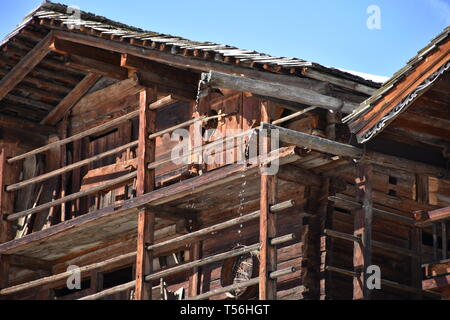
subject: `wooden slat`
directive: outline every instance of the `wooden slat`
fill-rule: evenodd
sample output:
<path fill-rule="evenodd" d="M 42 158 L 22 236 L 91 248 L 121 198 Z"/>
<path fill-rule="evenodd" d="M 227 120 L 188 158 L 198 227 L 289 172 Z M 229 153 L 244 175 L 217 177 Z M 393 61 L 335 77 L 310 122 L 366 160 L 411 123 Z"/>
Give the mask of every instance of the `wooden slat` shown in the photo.
<path fill-rule="evenodd" d="M 50 51 L 50 46 L 54 39 L 53 35 L 53 31 L 50 31 L 45 38 L 41 40 L 38 44 L 21 59 L 9 73 L 0 80 L 0 101 L 17 85 L 22 81 L 35 66 L 41 62 Z"/>
<path fill-rule="evenodd" d="M 60 121 L 69 111 L 89 90 L 101 77 L 101 76 L 91 73 L 89 73 L 58 105 L 55 109 L 53 109 L 45 119 L 41 121 L 41 125 L 54 125 Z"/>

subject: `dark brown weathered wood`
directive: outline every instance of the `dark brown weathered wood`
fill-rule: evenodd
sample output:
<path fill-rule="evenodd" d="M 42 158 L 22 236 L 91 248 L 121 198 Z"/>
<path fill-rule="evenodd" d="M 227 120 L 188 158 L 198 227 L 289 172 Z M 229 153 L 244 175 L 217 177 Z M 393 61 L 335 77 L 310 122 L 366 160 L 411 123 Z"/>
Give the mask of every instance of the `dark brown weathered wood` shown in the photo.
<path fill-rule="evenodd" d="M 275 238 L 277 232 L 276 225 L 276 215 L 270 211 L 270 207 L 275 204 L 276 198 L 276 177 L 267 170 L 268 165 L 264 165 L 261 169 L 261 177 L 260 216 L 260 241 L 261 245 L 260 252 L 260 268 L 259 273 L 260 277 L 259 288 L 259 300 L 272 300 L 276 299 L 276 281 L 270 279 L 269 274 L 277 269 L 277 249 L 271 245 L 269 240 Z M 271 145 L 270 142 L 270 133 L 267 133 L 266 136 L 260 136 L 262 154 L 266 154 L 270 152 Z M 269 103 L 264 101 L 261 104 L 261 122 L 270 122 L 269 109 Z"/>
<path fill-rule="evenodd" d="M 355 183 L 357 187 L 357 201 L 361 203 L 362 207 L 361 209 L 355 211 L 354 218 L 354 236 L 361 239 L 361 243 L 355 243 L 353 253 L 353 262 L 354 270 L 358 275 L 353 282 L 353 299 L 358 300 L 362 299 L 366 300 L 370 300 L 371 293 L 367 286 L 367 268 L 372 265 L 372 214 L 373 210 L 372 197 L 372 184 L 373 170 L 371 166 L 362 164 L 358 166 L 358 174 Z"/>
<path fill-rule="evenodd" d="M 268 82 L 241 77 L 218 72 L 211 71 L 207 74 L 203 74 L 203 78 L 208 86 L 219 89 L 228 89 L 253 93 L 259 95 L 295 102 L 311 106 L 318 107 L 328 110 L 339 111 L 343 108 L 350 109 L 355 109 L 357 105 L 352 103 L 346 102 L 336 98 L 320 94 L 313 91 L 305 90 L 298 88 L 291 87 L 275 83 Z"/>
<path fill-rule="evenodd" d="M 194 297 L 198 295 L 199 293 L 200 285 L 201 281 L 200 277 L 201 277 L 200 269 L 198 267 L 194 267 L 196 268 L 193 268 L 191 273 L 189 276 L 188 297 Z M 190 255 L 190 259 L 194 261 L 201 259 L 201 253 L 202 243 L 203 242 L 199 241 L 192 244 L 189 251 Z"/>
<path fill-rule="evenodd" d="M 156 131 L 156 111 L 149 108 L 150 104 L 157 101 L 156 89 L 143 89 L 140 93 L 139 122 L 139 144 L 137 154 L 137 179 L 136 190 L 138 197 L 154 190 L 155 186 L 155 171 L 147 169 L 148 164 L 155 161 L 156 153 L 156 144 L 154 139 L 148 139 L 148 136 Z M 154 239 L 155 211 L 145 206 L 138 214 L 138 229 L 136 271 L 136 275 L 135 300 L 152 300 L 152 282 L 144 282 L 144 277 L 152 273 L 153 269 L 153 251 L 146 250 L 146 246 L 153 244 Z"/>
<path fill-rule="evenodd" d="M 9 116 L 4 115 L 0 115 L 0 127 L 3 128 L 18 129 L 22 130 L 46 137 L 52 134 L 56 134 L 56 129 L 53 127 L 41 125 L 35 123 L 27 120 Z"/>
<path fill-rule="evenodd" d="M 164 270 L 159 271 L 153 274 L 151 274 L 145 277 L 145 280 L 149 282 L 150 281 L 166 277 L 183 271 L 202 266 L 214 263 L 214 262 L 223 261 L 223 260 L 259 250 L 261 245 L 260 242 L 256 244 L 237 249 L 232 250 L 222 253 L 207 257 L 180 265 Z M 276 238 L 271 239 L 280 243 L 280 239 Z M 284 239 L 285 242 L 291 241 L 288 239 Z"/>
<path fill-rule="evenodd" d="M 222 230 L 256 219 L 260 217 L 260 210 L 247 214 L 241 217 L 236 218 L 196 231 L 180 236 L 176 238 L 161 242 L 147 247 L 147 250 L 151 250 L 156 251 L 161 249 L 161 248 L 175 244 L 175 245 L 179 245 L 179 243 L 188 244 L 193 242 L 203 236 L 213 234 L 218 231 Z M 296 202 L 290 200 L 274 205 L 270 208 L 271 212 L 276 213 L 284 210 L 293 206 Z"/>
<path fill-rule="evenodd" d="M 89 91 L 89 89 L 102 77 L 95 74 L 89 73 L 58 105 L 51 111 L 45 119 L 41 121 L 41 125 L 54 125 L 59 122 L 76 103 Z"/>
<path fill-rule="evenodd" d="M 186 300 L 205 300 L 211 297 L 219 295 L 224 293 L 231 292 L 238 289 L 249 287 L 259 284 L 259 278 L 254 278 L 249 280 L 235 284 L 224 287 L 218 288 L 194 297 L 193 298 L 189 298 Z M 279 279 L 277 278 L 296 272 L 296 267 L 292 267 L 270 273 L 270 278 L 273 280 Z"/>
<path fill-rule="evenodd" d="M 6 219 L 9 221 L 14 221 L 22 217 L 40 212 L 46 209 L 48 209 L 70 201 L 74 200 L 90 195 L 95 194 L 103 190 L 119 186 L 124 184 L 130 181 L 137 176 L 137 172 L 133 172 L 118 178 L 114 179 L 104 184 L 82 191 L 63 197 L 65 198 L 55 199 L 55 200 L 27 210 L 17 213 L 9 214 Z"/>
<path fill-rule="evenodd" d="M 78 33 L 63 31 L 55 31 L 56 38 L 112 51 L 131 55 L 145 59 L 167 64 L 184 69 L 188 66 L 192 69 L 203 72 L 207 72 L 211 70 L 233 74 L 243 74 L 247 77 L 258 80 L 262 80 L 310 90 L 319 91 L 323 88 L 323 84 L 318 81 L 307 79 L 303 79 L 299 77 L 287 77 L 283 75 L 266 72 L 234 65 L 221 63 L 209 60 L 199 59 L 195 59 L 178 55 L 174 55 L 166 52 L 140 47 L 131 46 L 126 43 L 99 38 Z"/>
<path fill-rule="evenodd" d="M 96 74 L 118 80 L 124 80 L 128 78 L 128 70 L 119 66 L 114 65 L 107 63 L 94 59 L 86 57 L 79 56 L 74 54 L 69 54 L 65 56 L 64 65 L 70 68 L 73 70 L 81 70 L 85 72 L 90 73 Z"/>
<path fill-rule="evenodd" d="M 1 192 L 0 197 L 0 245 L 9 241 L 13 238 L 13 233 L 12 224 L 5 219 L 7 211 L 11 212 L 14 208 L 14 195 L 4 192 L 6 184 L 7 184 L 17 177 L 17 169 L 15 165 L 9 165 L 6 159 L 14 153 L 14 145 L 8 143 L 0 144 L 0 188 Z M 4 255 L 0 255 L 0 289 L 7 287 L 9 283 L 9 276 L 10 264 L 9 257 Z"/>
<path fill-rule="evenodd" d="M 0 100 L 6 97 L 7 94 L 26 77 L 33 68 L 41 62 L 50 51 L 50 46 L 54 40 L 53 31 L 50 31 L 44 39 L 43 39 L 17 63 L 11 71 L 5 76 L 0 80 Z"/>
<path fill-rule="evenodd" d="M 93 157 L 65 166 L 64 167 L 27 180 L 10 185 L 6 187 L 6 191 L 11 192 L 23 188 L 27 186 L 41 182 L 62 174 L 76 169 L 90 164 L 91 163 L 112 155 L 116 154 L 130 148 L 136 147 L 138 144 L 138 140 L 111 150 L 97 155 Z"/>
<path fill-rule="evenodd" d="M 259 168 L 257 164 L 252 165 L 234 164 L 212 172 L 208 172 L 201 176 L 190 179 L 188 183 L 182 182 L 162 188 L 156 190 L 150 193 L 130 199 L 118 204 L 101 209 L 90 214 L 84 215 L 42 231 L 34 233 L 20 239 L 14 240 L 0 246 L 0 253 L 6 253 L 19 247 L 28 247 L 40 242 L 58 237 L 65 233 L 95 224 L 100 219 L 108 219 L 114 217 L 119 217 L 137 212 L 137 209 L 146 205 L 162 205 L 174 200 L 183 198 L 188 195 L 198 194 L 213 187 L 223 186 L 240 180 L 243 174 L 249 176 L 258 172 Z M 291 163 L 299 159 L 295 147 L 286 147 L 278 150 L 269 155 L 268 159 L 279 159 L 279 162 L 284 164 Z M 267 157 L 261 157 L 260 162 L 267 162 Z"/>
<path fill-rule="evenodd" d="M 321 81 L 327 82 L 338 86 L 359 92 L 363 93 L 369 96 L 376 92 L 377 88 L 370 87 L 357 82 L 340 78 L 318 71 L 311 68 L 303 68 L 302 73 L 304 76 Z M 350 113 L 354 110 L 342 110 L 346 113 Z"/>
<path fill-rule="evenodd" d="M 85 131 L 78 134 L 70 137 L 66 139 L 60 140 L 42 147 L 23 154 L 15 157 L 8 160 L 8 163 L 12 163 L 43 152 L 81 139 L 103 131 L 116 126 L 125 121 L 135 118 L 140 114 L 137 110 L 123 116 L 101 125 Z"/>
<path fill-rule="evenodd" d="M 72 275 L 72 271 L 69 271 L 35 280 L 0 290 L 0 295 L 8 295 L 25 290 L 41 286 L 59 281 L 67 278 Z M 132 252 L 126 254 L 120 255 L 110 259 L 96 263 L 80 267 L 80 272 L 83 273 L 89 272 L 115 263 L 117 262 L 130 261 L 136 257 L 136 252 Z M 13 258 L 13 261 L 17 260 L 19 258 Z M 18 260 L 21 261 L 21 259 Z"/>
<path fill-rule="evenodd" d="M 263 129 L 278 129 L 280 141 L 297 146 L 335 155 L 364 161 L 386 167 L 398 169 L 410 172 L 424 174 L 439 178 L 445 176 L 445 169 L 433 166 L 427 164 L 406 159 L 367 150 L 366 152 L 362 149 L 346 144 L 337 142 L 300 132 L 265 123 L 261 125 Z"/>

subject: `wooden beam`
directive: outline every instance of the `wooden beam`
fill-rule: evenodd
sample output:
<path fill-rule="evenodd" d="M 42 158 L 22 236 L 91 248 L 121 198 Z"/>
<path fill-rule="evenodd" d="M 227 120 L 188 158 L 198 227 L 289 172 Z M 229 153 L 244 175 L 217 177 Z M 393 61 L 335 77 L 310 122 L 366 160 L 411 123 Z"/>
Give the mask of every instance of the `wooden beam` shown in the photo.
<path fill-rule="evenodd" d="M 277 248 L 270 245 L 270 239 L 275 238 L 277 232 L 276 223 L 276 215 L 270 211 L 270 207 L 276 203 L 276 176 L 269 173 L 267 164 L 261 168 L 261 184 L 260 213 L 260 241 L 261 245 L 260 252 L 260 266 L 259 275 L 260 279 L 259 286 L 259 300 L 275 300 L 277 295 L 277 290 L 276 281 L 270 279 L 270 273 L 277 270 Z M 268 131 L 266 136 L 260 136 L 262 143 L 261 147 L 262 154 L 267 154 L 271 151 L 270 137 Z M 269 109 L 269 103 L 264 100 L 261 104 L 261 122 L 270 122 Z"/>
<path fill-rule="evenodd" d="M 17 255 L 9 255 L 10 263 L 11 266 L 13 266 L 25 269 L 32 270 L 40 270 L 51 271 L 54 264 L 51 261 L 47 261 L 30 257 Z"/>
<path fill-rule="evenodd" d="M 361 239 L 361 243 L 354 243 L 353 258 L 354 271 L 358 276 L 354 278 L 353 285 L 353 299 L 358 300 L 362 299 L 370 301 L 371 293 L 367 285 L 367 268 L 372 265 L 372 227 L 373 213 L 372 209 L 373 205 L 372 201 L 372 186 L 373 170 L 372 166 L 363 164 L 358 167 L 358 175 L 355 182 L 357 189 L 357 201 L 362 204 L 362 208 L 355 212 L 354 231 L 354 236 Z"/>
<path fill-rule="evenodd" d="M 284 142 L 288 144 L 292 144 L 302 148 L 309 148 L 321 152 L 344 157 L 348 157 L 352 159 L 359 159 L 363 161 L 382 166 L 392 168 L 403 170 L 409 172 L 418 173 L 440 178 L 445 176 L 445 169 L 423 163 L 402 158 L 388 155 L 368 150 L 364 152 L 364 150 L 350 145 L 341 143 L 296 131 L 265 123 L 262 124 L 262 128 L 278 129 L 280 141 Z"/>
<path fill-rule="evenodd" d="M 314 79 L 321 81 L 326 82 L 345 88 L 366 94 L 368 96 L 373 95 L 377 90 L 377 88 L 370 87 L 357 82 L 337 77 L 308 68 L 304 67 L 302 71 L 302 75 Z M 348 110 L 344 113 L 350 113 L 354 110 Z"/>
<path fill-rule="evenodd" d="M 319 107 L 328 110 L 332 110 L 338 113 L 342 108 L 351 109 L 355 109 L 357 104 L 346 102 L 336 98 L 320 94 L 313 91 L 291 87 L 275 83 L 241 77 L 217 72 L 211 71 L 208 73 L 203 75 L 202 77 L 207 85 L 213 88 L 222 89 L 228 89 L 253 93 L 259 95 L 295 102 L 311 106 Z"/>
<path fill-rule="evenodd" d="M 14 150 L 14 146 L 11 144 L 1 144 L 0 147 L 0 245 L 13 239 L 13 235 L 12 224 L 5 220 L 6 215 L 5 214 L 14 210 L 14 195 L 4 191 L 7 184 L 13 181 L 17 178 L 17 173 L 18 169 L 16 165 L 9 165 L 7 162 L 7 158 L 13 154 Z M 9 284 L 9 274 L 10 264 L 9 257 L 0 254 L 0 289 L 7 287 Z"/>
<path fill-rule="evenodd" d="M 129 74 L 128 70 L 119 66 L 113 65 L 97 60 L 85 57 L 79 56 L 72 54 L 66 56 L 64 61 L 64 65 L 72 69 L 81 70 L 85 72 L 93 73 L 114 79 L 120 80 L 124 80 L 128 78 Z"/>
<path fill-rule="evenodd" d="M 42 125 L 54 125 L 60 121 L 70 110 L 89 90 L 101 77 L 101 76 L 91 73 L 89 73 L 58 105 L 58 106 L 53 109 L 44 120 L 40 121 Z"/>
<path fill-rule="evenodd" d="M 53 31 L 50 31 L 44 39 L 43 39 L 30 51 L 19 61 L 9 73 L 0 80 L 0 100 L 1 100 L 21 82 L 35 66 L 41 62 L 50 51 L 50 46 L 54 40 Z"/>
<path fill-rule="evenodd" d="M 76 33 L 58 30 L 54 31 L 56 38 L 109 50 L 125 54 L 129 54 L 141 58 L 158 62 L 164 64 L 168 64 L 183 69 L 187 68 L 203 72 L 207 72 L 211 70 L 233 74 L 242 74 L 250 78 L 267 81 L 310 90 L 319 91 L 323 89 L 323 85 L 321 82 L 303 78 L 272 73 L 239 66 L 216 62 L 211 60 L 195 59 L 179 55 L 175 55 L 165 52 L 148 48 L 130 46 L 129 44 Z"/>
<path fill-rule="evenodd" d="M 56 134 L 57 132 L 56 128 L 36 123 L 30 121 L 9 116 L 5 115 L 0 115 L 0 127 L 12 129 L 20 129 L 29 132 L 34 132 L 32 133 L 44 136 L 48 136 L 52 134 Z"/>
<path fill-rule="evenodd" d="M 89 111 L 96 107 L 100 105 L 104 105 L 109 104 L 122 99 L 129 96 L 134 95 L 139 93 L 143 88 L 139 82 L 138 78 L 135 75 L 125 80 L 118 82 L 99 90 L 85 96 L 80 100 L 73 109 L 73 112 L 78 114 Z"/>
<path fill-rule="evenodd" d="M 139 124 L 139 143 L 137 155 L 138 163 L 137 186 L 136 184 L 137 195 L 140 196 L 153 191 L 155 187 L 155 170 L 147 170 L 148 164 L 154 163 L 156 155 L 156 145 L 155 140 L 148 139 L 149 135 L 155 133 L 156 129 L 156 111 L 149 108 L 150 104 L 154 103 L 157 99 L 157 94 L 155 89 L 143 89 L 140 93 Z M 136 271 L 136 275 L 135 300 L 152 300 L 152 282 L 145 282 L 145 276 L 151 274 L 153 270 L 153 251 L 146 250 L 146 245 L 152 245 L 154 241 L 155 211 L 147 207 L 145 207 L 138 212 L 138 229 Z"/>

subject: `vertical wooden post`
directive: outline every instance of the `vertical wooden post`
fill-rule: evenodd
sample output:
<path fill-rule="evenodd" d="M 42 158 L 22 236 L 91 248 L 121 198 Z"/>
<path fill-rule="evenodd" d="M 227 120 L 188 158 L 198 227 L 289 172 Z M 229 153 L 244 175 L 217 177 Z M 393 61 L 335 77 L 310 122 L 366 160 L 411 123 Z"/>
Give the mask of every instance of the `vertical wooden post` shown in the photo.
<path fill-rule="evenodd" d="M 412 227 L 410 234 L 410 242 L 411 250 L 417 252 L 420 256 L 419 258 L 411 257 L 411 268 L 412 280 L 411 285 L 416 288 L 422 290 L 422 242 L 423 244 L 422 235 L 422 229 L 417 227 Z M 420 204 L 429 204 L 429 189 L 428 176 L 416 174 L 415 178 L 416 184 L 416 201 Z M 422 299 L 423 296 L 420 294 L 413 294 L 412 297 L 417 300 Z"/>
<path fill-rule="evenodd" d="M 270 208 L 276 201 L 276 185 L 277 183 L 275 175 L 269 175 L 265 172 L 266 166 L 261 166 L 261 188 L 260 209 L 261 213 L 260 218 L 260 265 L 259 276 L 260 280 L 259 285 L 259 300 L 275 300 L 277 295 L 277 281 L 270 279 L 269 274 L 277 269 L 277 251 L 276 247 L 270 245 L 270 240 L 275 237 L 277 232 L 276 223 L 276 215 L 270 212 Z M 270 123 L 269 110 L 268 102 L 261 102 L 261 122 Z M 260 137 L 262 140 L 261 145 L 261 154 L 270 153 L 270 138 L 268 134 L 268 137 Z"/>
<path fill-rule="evenodd" d="M 6 213 L 13 213 L 14 209 L 14 193 L 6 192 L 6 186 L 15 182 L 17 182 L 17 165 L 9 165 L 7 162 L 7 158 L 13 155 L 13 149 L 10 143 L 0 145 L 0 224 L 0 243 L 4 243 L 13 239 L 13 235 L 12 224 L 4 219 Z M 9 260 L 7 255 L 0 255 L 0 289 L 9 286 Z"/>
<path fill-rule="evenodd" d="M 137 158 L 138 164 L 137 175 L 136 192 L 138 196 L 153 191 L 155 184 L 155 174 L 154 170 L 147 170 L 148 163 L 154 162 L 155 158 L 156 144 L 154 139 L 150 141 L 149 135 L 156 132 L 156 111 L 150 110 L 148 106 L 157 100 L 156 90 L 144 89 L 140 93 L 139 135 L 139 142 Z M 144 280 L 146 275 L 152 273 L 153 263 L 153 252 L 146 250 L 146 245 L 152 244 L 154 240 L 154 233 L 155 213 L 147 208 L 140 211 L 138 215 L 138 229 L 136 269 L 136 277 L 135 300 L 151 300 L 152 296 L 152 284 Z"/>
<path fill-rule="evenodd" d="M 67 116 L 65 116 L 60 125 L 60 139 L 62 140 L 66 138 L 67 138 L 67 133 L 68 121 Z M 66 196 L 67 179 L 67 174 L 63 173 L 60 178 L 61 179 L 60 198 L 62 198 Z M 62 147 L 61 145 L 60 166 L 61 168 L 67 165 L 67 145 L 63 145 Z M 66 220 L 66 203 L 62 203 L 64 204 L 61 204 L 61 217 L 60 221 L 63 222 Z"/>
<path fill-rule="evenodd" d="M 448 256 L 448 236 L 447 225 L 447 221 L 444 221 L 442 222 L 441 223 L 442 248 L 442 260 L 447 260 Z"/>
<path fill-rule="evenodd" d="M 189 291 L 188 293 L 189 297 L 194 297 L 198 295 L 199 294 L 200 276 L 199 268 L 197 267 L 192 269 L 192 273 L 189 278 Z M 197 260 L 201 258 L 201 250 L 202 242 L 200 241 L 192 244 L 190 250 L 190 257 L 192 261 L 193 261 Z"/>
<path fill-rule="evenodd" d="M 373 206 L 372 201 L 372 184 L 373 170 L 371 165 L 367 164 L 360 164 L 357 169 L 357 177 L 356 181 L 357 189 L 357 201 L 361 203 L 362 207 L 361 209 L 356 211 L 354 225 L 354 235 L 361 239 L 361 243 L 354 243 L 354 254 L 353 258 L 354 270 L 359 276 L 354 278 L 353 287 L 353 299 L 357 300 L 361 299 L 370 300 L 370 291 L 367 286 L 367 267 L 372 264 L 372 247 L 371 243 L 372 235 L 372 210 Z"/>

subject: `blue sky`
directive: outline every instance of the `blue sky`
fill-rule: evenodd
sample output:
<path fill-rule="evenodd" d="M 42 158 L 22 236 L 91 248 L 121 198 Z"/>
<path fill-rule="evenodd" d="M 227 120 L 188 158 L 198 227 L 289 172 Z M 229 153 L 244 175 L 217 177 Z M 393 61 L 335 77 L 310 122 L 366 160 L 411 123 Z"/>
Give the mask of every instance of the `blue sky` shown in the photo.
<path fill-rule="evenodd" d="M 156 0 L 59 0 L 67 5 L 77 5 L 83 10 L 144 29 L 181 36 L 192 40 L 209 41 L 236 46 L 243 49 L 255 50 L 276 56 L 295 57 L 339 68 L 385 76 L 389 76 L 399 69 L 435 36 L 450 24 L 450 0 L 275 0 L 244 1 L 178 0 L 166 1 Z M 0 1 L 0 38 L 2 38 L 16 26 L 26 14 L 40 4 L 41 0 L 18 0 L 14 1 Z M 371 5 L 377 5 L 381 11 L 381 30 L 369 30 L 366 23 L 369 17 L 366 9 Z"/>

